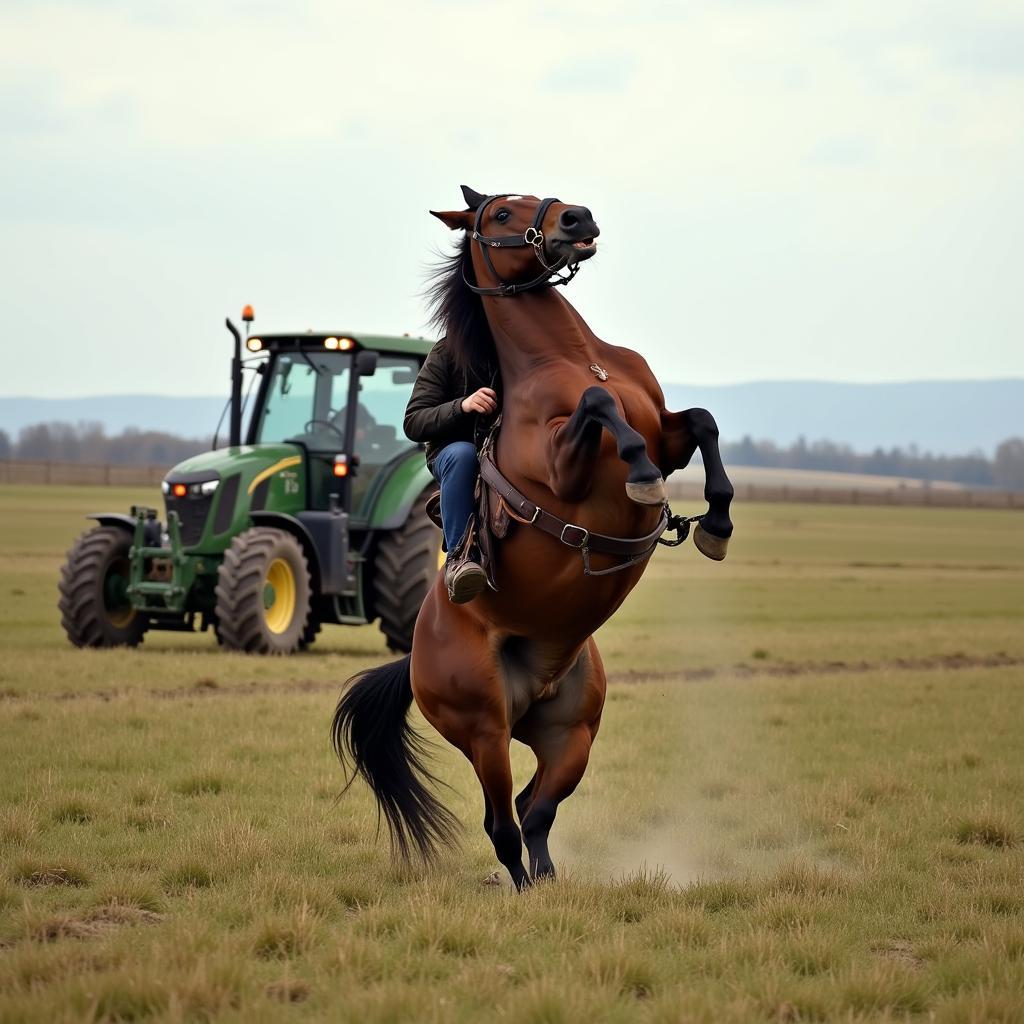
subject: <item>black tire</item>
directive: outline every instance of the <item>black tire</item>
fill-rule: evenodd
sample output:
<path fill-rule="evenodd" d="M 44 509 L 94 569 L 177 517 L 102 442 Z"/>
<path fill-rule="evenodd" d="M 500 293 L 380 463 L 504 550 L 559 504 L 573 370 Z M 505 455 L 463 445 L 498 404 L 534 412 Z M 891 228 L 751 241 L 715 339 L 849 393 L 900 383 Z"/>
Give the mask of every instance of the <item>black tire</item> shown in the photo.
<path fill-rule="evenodd" d="M 227 550 L 218 571 L 218 582 L 215 590 L 218 640 L 224 648 L 258 654 L 290 654 L 300 648 L 310 615 L 311 593 L 309 568 L 303 549 L 296 538 L 284 530 L 256 526 L 236 536 Z"/>
<path fill-rule="evenodd" d="M 81 535 L 68 553 L 61 572 L 59 608 L 63 627 L 71 643 L 78 647 L 99 648 L 121 646 L 134 647 L 141 643 L 149 624 L 148 616 L 133 609 L 124 590 L 130 582 L 130 549 L 132 545 L 132 533 L 114 526 L 100 526 Z"/>
<path fill-rule="evenodd" d="M 322 628 L 322 624 L 315 611 L 311 611 L 299 645 L 301 650 L 306 650 L 314 643 Z"/>
<path fill-rule="evenodd" d="M 414 504 L 403 526 L 380 536 L 374 561 L 370 568 L 375 610 L 380 619 L 379 627 L 386 638 L 390 650 L 403 653 L 411 651 L 414 626 L 420 607 L 438 572 L 441 547 L 441 533 L 426 515 L 424 507 L 432 489 L 423 492 Z"/>

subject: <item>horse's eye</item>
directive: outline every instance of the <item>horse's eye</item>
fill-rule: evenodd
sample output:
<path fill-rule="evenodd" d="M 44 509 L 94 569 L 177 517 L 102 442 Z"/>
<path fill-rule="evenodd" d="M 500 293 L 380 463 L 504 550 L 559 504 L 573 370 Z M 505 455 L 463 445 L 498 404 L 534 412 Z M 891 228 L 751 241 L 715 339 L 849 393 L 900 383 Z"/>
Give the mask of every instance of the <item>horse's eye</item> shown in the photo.
<path fill-rule="evenodd" d="M 496 215 L 497 220 L 502 223 L 506 222 L 510 218 L 511 212 L 507 209 L 502 208 L 498 211 Z"/>

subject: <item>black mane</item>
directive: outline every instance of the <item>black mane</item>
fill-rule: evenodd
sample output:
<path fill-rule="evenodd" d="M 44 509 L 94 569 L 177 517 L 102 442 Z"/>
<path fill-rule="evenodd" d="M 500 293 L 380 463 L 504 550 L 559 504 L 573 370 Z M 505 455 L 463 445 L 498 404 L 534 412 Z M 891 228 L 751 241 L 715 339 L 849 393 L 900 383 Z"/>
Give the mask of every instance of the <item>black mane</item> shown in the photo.
<path fill-rule="evenodd" d="M 476 375 L 486 377 L 489 370 L 497 368 L 498 363 L 495 345 L 480 296 L 471 291 L 465 282 L 477 283 L 471 257 L 471 240 L 467 232 L 450 255 L 442 255 L 440 261 L 429 273 L 429 283 L 424 293 L 431 311 L 430 322 L 447 341 L 456 363 L 464 373 L 476 370 Z"/>

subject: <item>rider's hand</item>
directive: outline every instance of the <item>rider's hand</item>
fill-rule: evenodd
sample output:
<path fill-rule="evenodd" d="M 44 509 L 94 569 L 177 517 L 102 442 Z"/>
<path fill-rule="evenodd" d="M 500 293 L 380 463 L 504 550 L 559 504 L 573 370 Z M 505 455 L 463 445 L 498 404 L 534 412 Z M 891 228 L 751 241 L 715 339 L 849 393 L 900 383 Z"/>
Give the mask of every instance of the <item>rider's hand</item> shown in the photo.
<path fill-rule="evenodd" d="M 477 413 L 488 415 L 497 411 L 498 405 L 496 392 L 488 387 L 483 387 L 465 398 L 461 404 L 462 412 L 467 413 Z"/>

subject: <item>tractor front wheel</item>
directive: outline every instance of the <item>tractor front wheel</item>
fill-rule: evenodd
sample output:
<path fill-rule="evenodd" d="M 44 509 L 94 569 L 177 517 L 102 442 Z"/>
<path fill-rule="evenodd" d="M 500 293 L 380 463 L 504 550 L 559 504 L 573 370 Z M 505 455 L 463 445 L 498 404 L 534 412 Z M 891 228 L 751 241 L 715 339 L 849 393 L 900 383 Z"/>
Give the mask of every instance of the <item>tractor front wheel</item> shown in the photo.
<path fill-rule="evenodd" d="M 310 615 L 311 589 L 308 564 L 299 541 L 287 531 L 257 526 L 236 536 L 227 550 L 218 571 L 218 582 L 215 590 L 218 641 L 226 648 L 257 654 L 289 654 L 299 649 L 304 640 Z"/>
<path fill-rule="evenodd" d="M 133 607 L 127 593 L 130 582 L 130 554 L 132 534 L 116 526 L 101 526 L 83 534 L 72 547 L 63 566 L 59 586 L 62 624 L 69 639 L 75 646 L 96 648 L 122 646 L 135 647 L 141 642 L 149 624 L 148 617 Z"/>

